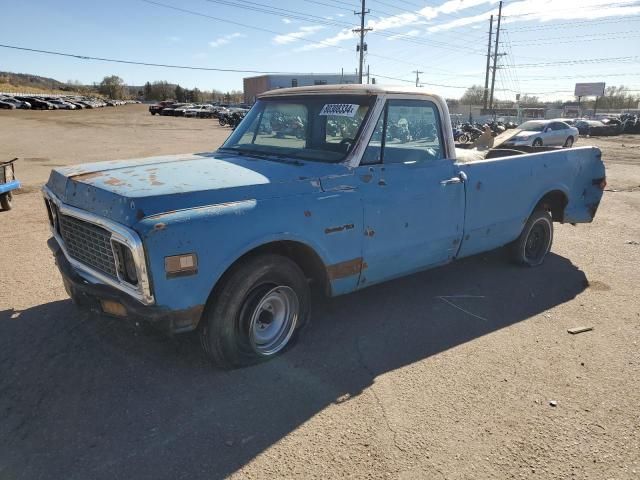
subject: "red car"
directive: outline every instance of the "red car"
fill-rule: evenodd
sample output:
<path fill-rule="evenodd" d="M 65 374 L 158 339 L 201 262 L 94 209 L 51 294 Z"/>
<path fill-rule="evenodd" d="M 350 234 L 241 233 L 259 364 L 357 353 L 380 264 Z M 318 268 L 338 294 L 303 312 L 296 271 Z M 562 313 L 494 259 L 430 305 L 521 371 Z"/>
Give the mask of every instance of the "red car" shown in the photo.
<path fill-rule="evenodd" d="M 159 114 L 163 109 L 168 107 L 174 104 L 174 102 L 172 101 L 162 101 L 157 104 L 151 105 L 149 108 L 149 112 L 153 115 Z"/>

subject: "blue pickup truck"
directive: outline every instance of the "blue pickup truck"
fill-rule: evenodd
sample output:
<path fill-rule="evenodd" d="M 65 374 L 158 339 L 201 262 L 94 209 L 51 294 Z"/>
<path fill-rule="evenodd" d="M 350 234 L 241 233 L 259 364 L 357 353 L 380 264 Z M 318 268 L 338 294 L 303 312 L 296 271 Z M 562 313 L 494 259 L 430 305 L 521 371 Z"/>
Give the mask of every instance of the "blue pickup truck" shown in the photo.
<path fill-rule="evenodd" d="M 43 191 L 53 237 L 49 241 L 69 295 L 80 305 L 110 316 L 154 322 L 174 333 L 198 329 L 205 352 L 222 367 L 238 367 L 274 357 L 292 343 L 309 316 L 312 288 L 332 297 L 509 244 L 514 260 L 526 266 L 539 266 L 552 246 L 553 222 L 592 222 L 606 186 L 605 169 L 598 148 L 586 147 L 463 161 L 457 157 L 446 101 L 421 90 L 362 85 L 343 85 L 280 89 L 264 94 L 218 151 L 81 165 L 53 170 Z"/>

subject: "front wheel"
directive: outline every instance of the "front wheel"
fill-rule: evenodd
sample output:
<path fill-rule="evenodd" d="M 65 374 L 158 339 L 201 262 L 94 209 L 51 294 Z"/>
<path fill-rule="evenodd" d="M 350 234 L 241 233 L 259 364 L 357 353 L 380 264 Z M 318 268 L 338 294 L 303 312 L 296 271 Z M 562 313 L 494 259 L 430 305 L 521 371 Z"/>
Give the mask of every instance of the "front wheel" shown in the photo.
<path fill-rule="evenodd" d="M 520 236 L 512 245 L 512 251 L 515 262 L 532 267 L 538 266 L 542 264 L 551 248 L 553 237 L 553 223 L 551 215 L 548 211 L 541 209 L 537 209 L 530 217 L 527 221 Z"/>
<path fill-rule="evenodd" d="M 535 139 L 532 145 L 534 147 L 540 147 L 544 144 L 543 143 L 542 139 L 538 138 L 536 139 Z"/>
<path fill-rule="evenodd" d="M 208 302 L 199 330 L 202 348 L 215 363 L 224 368 L 232 368 L 250 365 L 273 358 L 294 342 L 297 333 L 309 316 L 310 306 L 310 292 L 308 282 L 300 268 L 290 259 L 280 255 L 271 254 L 245 259 L 232 268 L 224 277 L 221 285 Z"/>
<path fill-rule="evenodd" d="M 220 119 L 219 117 L 219 125 L 222 126 L 226 126 L 227 124 L 226 120 L 225 119 L 221 117 Z"/>
<path fill-rule="evenodd" d="M 465 134 L 461 134 L 458 138 L 458 142 L 462 144 L 465 144 L 469 142 L 469 137 Z"/>
<path fill-rule="evenodd" d="M 0 195 L 0 207 L 4 210 L 6 211 L 11 210 L 12 206 L 12 194 L 13 193 L 9 192 L 2 195 Z"/>

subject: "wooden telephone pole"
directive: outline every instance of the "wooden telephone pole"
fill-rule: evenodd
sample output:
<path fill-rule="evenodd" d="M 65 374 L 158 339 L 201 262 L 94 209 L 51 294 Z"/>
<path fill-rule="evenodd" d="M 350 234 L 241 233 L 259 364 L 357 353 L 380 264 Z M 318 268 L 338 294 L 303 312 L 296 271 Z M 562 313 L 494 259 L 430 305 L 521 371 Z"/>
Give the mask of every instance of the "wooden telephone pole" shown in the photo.
<path fill-rule="evenodd" d="M 364 37 L 367 32 L 372 30 L 372 28 L 365 28 L 365 15 L 371 12 L 365 6 L 366 0 L 361 0 L 361 12 L 354 12 L 355 15 L 361 15 L 361 21 L 360 28 L 354 29 L 353 28 L 353 32 L 360 34 L 360 40 L 359 45 L 357 49 L 359 52 L 359 67 L 358 71 L 359 83 L 362 84 L 363 82 L 363 75 L 364 53 L 366 46 L 364 42 Z"/>
<path fill-rule="evenodd" d="M 499 44 L 499 38 L 501 25 L 502 7 L 503 2 L 500 0 L 499 7 L 499 11 L 497 25 L 496 36 L 493 61 L 493 67 L 491 88 L 489 106 L 490 109 L 493 109 L 494 96 L 495 80 L 497 68 L 497 63 Z"/>

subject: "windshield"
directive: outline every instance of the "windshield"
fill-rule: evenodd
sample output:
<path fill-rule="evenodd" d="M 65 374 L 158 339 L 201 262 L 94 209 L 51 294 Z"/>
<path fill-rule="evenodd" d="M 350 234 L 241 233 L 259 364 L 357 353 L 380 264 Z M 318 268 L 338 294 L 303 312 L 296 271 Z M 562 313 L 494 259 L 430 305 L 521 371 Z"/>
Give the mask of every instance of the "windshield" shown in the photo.
<path fill-rule="evenodd" d="M 314 95 L 312 96 L 294 96 L 283 98 L 268 98 L 259 100 L 221 148 L 247 154 L 296 158 L 297 159 L 331 163 L 343 161 L 354 145 L 376 97 L 365 95 Z"/>
<path fill-rule="evenodd" d="M 533 131 L 540 132 L 544 130 L 545 124 L 544 122 L 529 121 L 524 123 L 518 127 L 518 129 L 528 131 Z"/>

